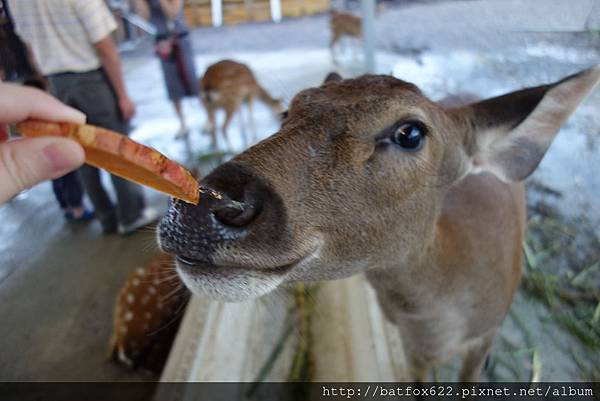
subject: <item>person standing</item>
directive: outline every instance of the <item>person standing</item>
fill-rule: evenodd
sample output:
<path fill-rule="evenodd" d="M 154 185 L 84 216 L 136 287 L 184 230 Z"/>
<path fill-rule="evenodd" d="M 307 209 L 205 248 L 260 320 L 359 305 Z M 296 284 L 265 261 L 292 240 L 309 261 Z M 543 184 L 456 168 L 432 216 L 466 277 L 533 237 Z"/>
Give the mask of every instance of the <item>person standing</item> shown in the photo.
<path fill-rule="evenodd" d="M 7 71 L 13 81 L 22 81 L 24 86 L 33 86 L 45 91 L 47 87 L 47 81 L 34 66 L 30 52 L 14 31 L 11 14 L 6 0 L 0 0 L 0 45 L 0 67 L 3 71 Z M 86 209 L 83 202 L 84 190 L 77 171 L 73 171 L 61 177 L 52 180 L 52 187 L 58 203 L 67 221 L 88 221 L 94 217 L 93 211 Z M 0 81 L 6 80 L 4 74 L 0 74 Z"/>
<path fill-rule="evenodd" d="M 138 14 L 153 24 L 156 29 L 155 46 L 155 51 L 160 60 L 165 84 L 169 98 L 174 106 L 180 126 L 175 138 L 181 138 L 188 134 L 188 130 L 182 108 L 182 99 L 191 96 L 197 97 L 199 93 L 198 81 L 193 56 L 192 45 L 189 35 L 189 31 L 184 19 L 183 10 L 183 0 L 135 0 L 135 7 Z"/>
<path fill-rule="evenodd" d="M 118 26 L 103 0 L 8 0 L 17 33 L 30 49 L 40 73 L 47 77 L 51 93 L 64 103 L 86 113 L 88 123 L 128 135 L 128 121 L 135 113 L 135 105 L 129 96 L 124 83 L 119 54 L 110 35 Z M 102 184 L 99 170 L 85 164 L 80 170 L 83 184 L 106 234 L 117 232 L 128 234 L 156 220 L 159 216 L 156 210 L 146 206 L 141 188 L 119 177 L 111 176 L 117 199 L 117 206 L 113 204 Z"/>
<path fill-rule="evenodd" d="M 73 171 L 61 177 L 52 180 L 52 188 L 56 199 L 63 212 L 64 218 L 69 222 L 86 222 L 94 219 L 95 215 L 93 211 L 88 209 L 84 205 L 84 191 L 78 171 Z M 40 73 L 29 51 L 27 57 L 29 64 L 37 77 L 23 81 L 24 86 L 34 87 L 47 92 L 47 81 Z"/>

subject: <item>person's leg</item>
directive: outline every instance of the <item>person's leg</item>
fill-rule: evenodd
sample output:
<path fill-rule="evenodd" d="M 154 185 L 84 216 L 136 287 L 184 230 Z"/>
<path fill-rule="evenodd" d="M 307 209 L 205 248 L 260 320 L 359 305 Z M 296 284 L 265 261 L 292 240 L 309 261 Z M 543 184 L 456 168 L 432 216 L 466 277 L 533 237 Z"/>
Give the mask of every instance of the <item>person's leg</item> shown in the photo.
<path fill-rule="evenodd" d="M 182 107 L 182 100 L 185 96 L 185 89 L 182 82 L 179 78 L 176 61 L 170 59 L 166 60 L 161 59 L 161 65 L 165 86 L 168 96 L 174 107 L 179 123 L 179 128 L 176 135 L 176 138 L 182 138 L 187 132 L 187 128 L 184 117 Z"/>
<path fill-rule="evenodd" d="M 68 208 L 68 205 L 63 194 L 64 180 L 65 176 L 52 180 L 52 186 L 55 197 L 61 209 L 66 212 Z"/>
<path fill-rule="evenodd" d="M 118 212 L 119 221 L 124 226 L 128 226 L 135 222 L 140 217 L 141 213 L 145 207 L 145 201 L 139 186 L 131 184 L 131 182 L 117 176 L 111 175 L 112 182 L 117 196 Z"/>
<path fill-rule="evenodd" d="M 180 99 L 172 99 L 172 101 L 179 123 L 179 128 L 177 134 L 176 133 L 176 138 L 181 138 L 188 134 L 188 130 L 183 113 L 182 106 L 182 100 Z"/>
<path fill-rule="evenodd" d="M 94 207 L 97 216 L 101 223 L 105 233 L 111 233 L 116 231 L 118 223 L 115 208 L 104 188 L 101 183 L 99 170 L 86 164 L 79 170 L 82 183 Z M 53 95 L 63 102 L 85 113 L 88 117 L 93 114 L 94 106 L 90 107 L 90 102 L 93 106 L 93 101 L 82 102 L 79 95 L 82 92 L 87 93 L 89 97 L 94 97 L 93 89 L 85 85 L 86 80 L 89 81 L 89 74 L 70 74 L 65 76 L 49 77 L 50 91 Z M 66 199 L 64 204 L 68 205 Z M 61 188 L 65 186 L 61 183 Z"/>
<path fill-rule="evenodd" d="M 82 179 L 83 185 L 95 209 L 96 214 L 102 225 L 104 233 L 112 233 L 116 232 L 118 226 L 118 222 L 116 210 L 106 191 L 101 183 L 100 171 L 96 168 L 88 165 L 84 165 L 79 169 Z"/>
<path fill-rule="evenodd" d="M 78 204 L 71 198 L 73 194 L 69 187 L 70 183 L 70 176 L 75 175 L 75 171 L 64 176 L 54 180 L 52 180 L 52 186 L 54 194 L 66 220 L 71 221 L 78 219 L 85 213 L 80 201 L 79 206 L 73 206 L 70 204 Z"/>
<path fill-rule="evenodd" d="M 70 173 L 63 177 L 64 187 L 64 199 L 66 203 L 69 208 L 82 208 L 83 204 L 83 196 L 84 194 L 78 171 L 75 171 Z"/>
<path fill-rule="evenodd" d="M 63 192 L 69 215 L 68 219 L 73 219 L 77 221 L 91 220 L 94 216 L 93 211 L 84 209 L 83 201 L 84 191 L 79 173 L 77 170 L 63 177 L 64 187 Z"/>
<path fill-rule="evenodd" d="M 83 74 L 74 90 L 74 96 L 79 109 L 85 112 L 88 118 L 88 123 L 128 135 L 128 125 L 121 117 L 116 97 L 104 73 L 100 72 Z M 114 185 L 117 199 L 117 215 L 121 223 L 125 225 L 139 218 L 145 206 L 141 187 L 123 179 L 110 175 Z M 86 174 L 84 181 L 91 178 L 91 174 Z M 88 188 L 86 184 L 86 189 L 91 198 Z M 93 189 L 100 190 L 100 186 Z"/>

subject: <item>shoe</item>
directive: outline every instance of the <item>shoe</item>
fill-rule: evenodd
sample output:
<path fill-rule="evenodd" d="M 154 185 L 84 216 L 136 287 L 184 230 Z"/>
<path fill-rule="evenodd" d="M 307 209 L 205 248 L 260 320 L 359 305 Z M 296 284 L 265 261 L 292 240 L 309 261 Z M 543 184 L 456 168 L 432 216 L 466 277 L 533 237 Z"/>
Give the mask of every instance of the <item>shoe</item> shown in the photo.
<path fill-rule="evenodd" d="M 66 211 L 64 214 L 65 219 L 70 222 L 84 222 L 89 221 L 95 218 L 95 214 L 93 210 L 86 209 L 85 208 L 83 212 L 80 216 L 76 217 L 75 216 L 72 211 Z"/>
<path fill-rule="evenodd" d="M 160 214 L 155 208 L 151 207 L 146 207 L 142 212 L 140 216 L 133 222 L 129 224 L 125 225 L 121 224 L 118 229 L 119 234 L 124 235 L 130 234 L 158 220 Z"/>

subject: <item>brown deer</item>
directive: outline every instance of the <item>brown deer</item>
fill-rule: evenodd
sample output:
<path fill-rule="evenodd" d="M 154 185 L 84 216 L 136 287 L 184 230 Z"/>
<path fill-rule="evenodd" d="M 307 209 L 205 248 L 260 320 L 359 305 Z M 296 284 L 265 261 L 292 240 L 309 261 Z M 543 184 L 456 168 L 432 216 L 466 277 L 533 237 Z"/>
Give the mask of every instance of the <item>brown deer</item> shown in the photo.
<path fill-rule="evenodd" d="M 204 75 L 200 80 L 201 100 L 207 112 L 208 120 L 204 130 L 212 135 L 213 148 L 218 149 L 218 144 L 215 117 L 216 110 L 220 108 L 224 109 L 226 114 L 222 127 L 222 134 L 229 148 L 232 148 L 227 134 L 227 130 L 233 116 L 242 104 L 246 104 L 249 111 L 252 139 L 249 141 L 243 125 L 242 131 L 246 146 L 256 141 L 256 135 L 253 116 L 253 103 L 255 99 L 261 99 L 277 116 L 282 110 L 281 101 L 272 97 L 257 81 L 249 67 L 244 64 L 229 60 L 222 60 L 208 67 Z M 240 115 L 240 120 L 243 124 L 243 119 Z"/>
<path fill-rule="evenodd" d="M 330 24 L 331 37 L 329 45 L 332 59 L 335 64 L 337 60 L 335 52 L 335 46 L 338 41 L 344 37 L 348 37 L 360 40 L 362 35 L 362 19 L 348 12 L 342 11 L 332 10 L 330 16 L 329 24 Z"/>
<path fill-rule="evenodd" d="M 508 311 L 521 274 L 521 247 L 526 222 L 524 181 L 536 168 L 563 123 L 600 79 L 600 65 L 552 84 L 529 88 L 464 106 L 444 107 L 426 98 L 416 86 L 392 77 L 368 75 L 355 79 L 326 83 L 320 87 L 304 90 L 294 97 L 279 132 L 215 169 L 201 184 L 222 194 L 219 198 L 205 195 L 197 206 L 175 200 L 159 225 L 159 244 L 164 251 L 176 255 L 176 267 L 183 281 L 193 292 L 228 302 L 261 296 L 286 282 L 337 279 L 364 272 L 375 290 L 385 316 L 400 329 L 415 380 L 424 380 L 428 368 L 457 354 L 465 355 L 459 377 L 461 381 L 477 381 L 495 334 Z"/>

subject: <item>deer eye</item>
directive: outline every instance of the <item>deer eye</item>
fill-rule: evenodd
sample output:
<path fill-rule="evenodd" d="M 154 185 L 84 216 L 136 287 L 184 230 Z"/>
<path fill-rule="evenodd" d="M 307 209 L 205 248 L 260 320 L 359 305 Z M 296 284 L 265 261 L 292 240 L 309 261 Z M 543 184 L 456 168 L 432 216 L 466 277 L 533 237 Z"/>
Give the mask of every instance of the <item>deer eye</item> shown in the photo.
<path fill-rule="evenodd" d="M 391 135 L 391 141 L 399 146 L 404 150 L 413 152 L 421 149 L 425 139 L 425 130 L 423 125 L 417 122 L 405 122 L 398 126 Z"/>

